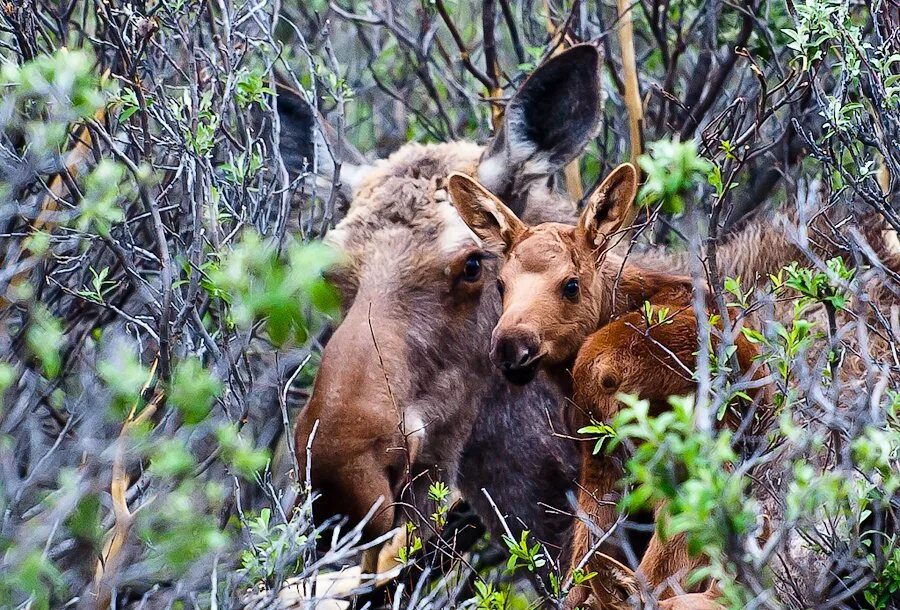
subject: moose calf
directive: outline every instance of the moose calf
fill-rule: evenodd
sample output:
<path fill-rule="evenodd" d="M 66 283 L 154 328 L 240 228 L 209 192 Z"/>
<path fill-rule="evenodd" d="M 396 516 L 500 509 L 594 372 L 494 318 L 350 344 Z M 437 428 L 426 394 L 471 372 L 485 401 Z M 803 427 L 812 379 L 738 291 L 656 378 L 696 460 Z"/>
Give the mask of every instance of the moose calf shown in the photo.
<path fill-rule="evenodd" d="M 690 278 L 640 268 L 607 253 L 614 235 L 619 229 L 637 191 L 637 171 L 629 163 L 617 167 L 592 194 L 576 226 L 551 222 L 529 227 L 498 199 L 468 176 L 453 173 L 447 182 L 450 195 L 461 217 L 488 248 L 504 252 L 504 259 L 497 285 L 503 300 L 503 312 L 492 334 L 491 359 L 512 383 L 526 384 L 543 368 L 571 399 L 574 407 L 571 423 L 577 428 L 590 420 L 609 421 L 618 408 L 617 393 L 632 393 L 651 402 L 657 412 L 666 408 L 668 396 L 689 394 L 695 390 L 693 375 L 698 338 Z M 617 485 L 623 475 L 621 456 L 595 457 L 588 446 L 583 449 L 579 505 L 603 531 L 614 526 Z M 599 574 L 584 586 L 571 589 L 566 607 L 586 604 L 599 608 L 625 608 L 632 596 L 640 591 L 635 574 L 606 553 L 593 552 L 587 567 Z M 688 556 L 683 537 L 677 536 L 664 542 L 654 534 L 638 569 L 651 589 L 661 589 L 663 598 L 673 595 L 672 578 L 678 585 L 702 560 Z M 592 550 L 589 526 L 576 523 L 571 570 L 590 552 L 600 550 L 616 553 L 608 545 Z M 662 602 L 662 608 L 717 608 L 711 593 L 674 596 Z M 752 370 L 755 348 L 740 335 L 736 339 L 737 357 L 742 371 Z M 662 322 L 649 323 L 642 309 L 645 302 L 670 309 Z M 757 366 L 753 378 L 761 378 L 765 371 Z"/>

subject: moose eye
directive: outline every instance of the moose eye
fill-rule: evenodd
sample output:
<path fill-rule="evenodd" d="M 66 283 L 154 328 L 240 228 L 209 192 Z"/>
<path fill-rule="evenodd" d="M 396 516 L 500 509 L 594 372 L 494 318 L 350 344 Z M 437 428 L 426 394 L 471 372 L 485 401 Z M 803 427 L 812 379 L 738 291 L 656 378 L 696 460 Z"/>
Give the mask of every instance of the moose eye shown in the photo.
<path fill-rule="evenodd" d="M 563 286 L 563 296 L 570 300 L 574 300 L 578 296 L 579 292 L 579 280 L 576 278 L 569 278 Z"/>
<path fill-rule="evenodd" d="M 473 254 L 466 260 L 463 268 L 462 279 L 468 282 L 475 282 L 481 277 L 482 265 L 481 257 L 477 254 Z"/>

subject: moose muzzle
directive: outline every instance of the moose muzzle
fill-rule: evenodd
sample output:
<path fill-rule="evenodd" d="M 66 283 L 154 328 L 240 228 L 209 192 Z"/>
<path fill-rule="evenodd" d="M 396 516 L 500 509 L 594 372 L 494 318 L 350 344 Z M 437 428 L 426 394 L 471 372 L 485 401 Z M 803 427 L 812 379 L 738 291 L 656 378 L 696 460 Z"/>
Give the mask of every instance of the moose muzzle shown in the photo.
<path fill-rule="evenodd" d="M 532 380 L 536 374 L 542 357 L 540 336 L 528 326 L 519 325 L 507 328 L 499 324 L 492 334 L 491 349 L 491 360 L 510 382 L 520 385 L 524 385 Z"/>

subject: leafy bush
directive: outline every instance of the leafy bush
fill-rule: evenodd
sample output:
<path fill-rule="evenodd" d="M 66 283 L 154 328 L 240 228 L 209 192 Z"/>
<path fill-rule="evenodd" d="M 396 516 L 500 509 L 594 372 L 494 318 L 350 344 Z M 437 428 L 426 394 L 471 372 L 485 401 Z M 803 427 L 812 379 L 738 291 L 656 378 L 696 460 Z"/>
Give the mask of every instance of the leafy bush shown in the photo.
<path fill-rule="evenodd" d="M 666 243 L 706 263 L 718 305 L 733 307 L 743 337 L 759 346 L 775 387 L 776 418 L 760 443 L 747 443 L 742 433 L 715 429 L 713 416 L 748 397 L 730 361 L 732 337 L 701 337 L 697 397 L 673 401 L 672 411 L 652 418 L 643 402 L 628 398 L 616 422 L 593 422 L 579 431 L 599 458 L 610 445 L 631 450 L 624 509 L 666 502 L 663 534 L 684 533 L 712 562 L 703 574 L 716 579 L 729 605 L 770 605 L 799 575 L 779 568 L 774 554 L 788 544 L 829 556 L 817 586 L 822 607 L 861 602 L 878 609 L 897 607 L 900 558 L 891 528 L 897 521 L 900 416 L 894 311 L 879 306 L 879 295 L 895 292 L 893 271 L 878 268 L 863 243 L 883 226 L 830 221 L 835 209 L 856 221 L 873 211 L 894 230 L 900 169 L 900 53 L 891 3 L 830 0 L 723 2 L 642 0 L 631 8 L 642 118 L 628 113 L 619 32 L 624 19 L 612 2 L 293 2 L 52 2 L 6 3 L 0 13 L 0 473 L 0 607 L 61 608 L 90 600 L 100 607 L 273 607 L 285 579 L 308 585 L 325 569 L 359 560 L 361 532 L 340 529 L 325 541 L 311 518 L 314 499 L 291 452 L 289 423 L 312 384 L 327 328 L 338 319 L 338 296 L 322 276 L 338 255 L 318 241 L 342 212 L 339 191 L 315 183 L 312 167 L 290 165 L 298 129 L 275 110 L 284 83 L 328 119 L 338 137 L 380 158 L 407 141 L 486 140 L 517 82 L 561 45 L 594 40 L 604 48 L 604 121 L 586 154 L 561 179 L 575 196 L 625 158 L 637 159 L 645 175 L 634 247 Z M 556 552 L 528 535 L 482 540 L 439 578 L 432 569 L 430 539 L 453 525 L 452 481 L 432 483 L 425 526 L 410 529 L 397 558 L 420 581 L 397 591 L 396 608 L 523 608 L 564 599 L 568 588 L 598 575 L 558 564 Z M 797 263 L 761 279 L 717 277 L 723 234 L 747 217 L 779 208 L 798 222 Z M 780 486 L 755 475 L 777 461 Z M 822 255 L 822 244 L 836 246 L 842 256 Z M 778 523 L 761 518 L 779 509 Z"/>

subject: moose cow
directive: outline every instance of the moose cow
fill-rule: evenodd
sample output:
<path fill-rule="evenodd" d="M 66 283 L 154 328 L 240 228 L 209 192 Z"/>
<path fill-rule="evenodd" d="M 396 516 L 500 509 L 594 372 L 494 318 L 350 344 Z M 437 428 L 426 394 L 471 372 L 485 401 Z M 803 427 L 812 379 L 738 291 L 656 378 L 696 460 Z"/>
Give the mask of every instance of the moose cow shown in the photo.
<path fill-rule="evenodd" d="M 499 316 L 500 301 L 494 289 L 498 261 L 486 252 L 446 199 L 445 180 L 452 171 L 470 172 L 503 196 L 522 217 L 534 222 L 572 219 L 575 206 L 554 188 L 554 173 L 581 154 L 600 121 L 599 53 L 592 45 L 576 46 L 544 63 L 528 78 L 507 105 L 504 124 L 486 148 L 467 142 L 427 145 L 407 144 L 385 161 L 351 171 L 359 180 L 353 187 L 348 213 L 326 237 L 344 255 L 344 263 L 331 274 L 343 297 L 343 320 L 327 342 L 310 401 L 297 420 L 295 436 L 298 453 L 305 456 L 308 439 L 318 421 L 311 451 L 312 485 L 321 495 L 313 509 L 319 519 L 341 514 L 358 523 L 380 497 L 386 501 L 363 530 L 371 538 L 387 532 L 400 520 L 398 501 L 427 514 L 427 485 L 437 478 L 458 488 L 498 540 L 504 530 L 492 500 L 513 530 L 527 529 L 551 548 L 567 553 L 572 519 L 550 508 L 567 509 L 566 495 L 577 478 L 576 446 L 549 431 L 548 417 L 559 427 L 559 392 L 544 380 L 523 388 L 513 386 L 489 364 L 490 333 Z"/>

